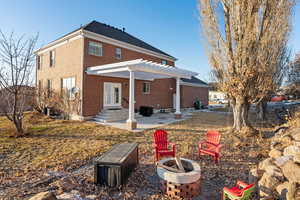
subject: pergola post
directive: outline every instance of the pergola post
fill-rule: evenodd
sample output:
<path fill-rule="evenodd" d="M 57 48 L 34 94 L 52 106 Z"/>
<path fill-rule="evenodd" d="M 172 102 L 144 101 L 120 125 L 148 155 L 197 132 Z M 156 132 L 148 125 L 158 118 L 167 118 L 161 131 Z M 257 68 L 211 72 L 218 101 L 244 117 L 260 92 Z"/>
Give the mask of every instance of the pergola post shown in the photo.
<path fill-rule="evenodd" d="M 181 118 L 180 105 L 180 78 L 178 77 L 176 77 L 176 108 L 175 117 L 176 119 L 180 119 Z"/>
<path fill-rule="evenodd" d="M 137 123 L 135 119 L 135 97 L 134 99 L 135 94 L 134 90 L 135 86 L 135 82 L 134 71 L 130 70 L 129 73 L 130 73 L 129 86 L 129 116 L 127 121 L 127 125 L 130 130 L 133 130 L 137 128 Z"/>

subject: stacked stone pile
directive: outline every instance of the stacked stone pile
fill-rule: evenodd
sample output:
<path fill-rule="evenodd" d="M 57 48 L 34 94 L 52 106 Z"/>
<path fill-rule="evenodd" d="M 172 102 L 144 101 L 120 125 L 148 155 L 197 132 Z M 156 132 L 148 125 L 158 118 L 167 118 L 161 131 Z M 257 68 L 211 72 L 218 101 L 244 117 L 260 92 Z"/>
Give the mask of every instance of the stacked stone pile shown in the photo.
<path fill-rule="evenodd" d="M 275 135 L 272 141 L 271 148 L 268 158 L 259 163 L 258 168 L 251 170 L 249 178 L 251 182 L 257 182 L 260 198 L 265 200 L 272 199 L 280 199 L 295 200 L 300 199 L 300 128 L 294 128 L 280 131 L 279 133 Z"/>

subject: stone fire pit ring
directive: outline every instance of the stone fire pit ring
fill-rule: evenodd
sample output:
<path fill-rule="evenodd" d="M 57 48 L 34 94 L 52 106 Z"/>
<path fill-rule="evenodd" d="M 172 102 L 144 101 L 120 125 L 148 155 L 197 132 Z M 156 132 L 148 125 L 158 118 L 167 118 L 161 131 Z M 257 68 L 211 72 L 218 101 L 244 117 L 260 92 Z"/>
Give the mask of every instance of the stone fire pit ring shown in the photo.
<path fill-rule="evenodd" d="M 193 167 L 193 171 L 183 173 L 179 173 L 168 171 L 168 170 L 158 166 L 157 168 L 157 172 L 158 176 L 162 179 L 173 183 L 184 184 L 195 182 L 199 180 L 201 176 L 201 170 L 199 164 L 194 161 L 188 159 L 182 158 L 181 157 L 181 161 L 185 161 L 191 163 L 191 164 Z M 174 158 L 165 158 L 167 159 L 160 160 L 159 163 L 162 164 L 163 164 L 169 161 L 174 160 Z"/>
<path fill-rule="evenodd" d="M 157 168 L 157 175 L 159 176 L 162 190 L 170 197 L 175 198 L 193 198 L 199 195 L 200 193 L 201 168 L 200 168 L 199 164 L 194 161 L 184 158 L 180 158 L 181 161 L 184 168 L 187 169 L 186 172 L 173 172 L 158 165 Z M 167 158 L 159 161 L 160 165 L 167 165 L 173 162 L 176 162 L 174 158 Z"/>

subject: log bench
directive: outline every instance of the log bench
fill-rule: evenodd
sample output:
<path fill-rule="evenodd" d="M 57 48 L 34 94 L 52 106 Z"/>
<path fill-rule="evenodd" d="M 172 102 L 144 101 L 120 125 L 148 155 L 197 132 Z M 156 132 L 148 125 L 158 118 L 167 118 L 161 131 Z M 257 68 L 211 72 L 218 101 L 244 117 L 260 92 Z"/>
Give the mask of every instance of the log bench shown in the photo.
<path fill-rule="evenodd" d="M 138 164 L 138 143 L 120 143 L 122 144 L 117 144 L 113 146 L 110 150 L 105 153 L 100 157 L 95 159 L 94 163 L 94 167 L 95 183 L 98 185 L 112 187 L 117 187 L 125 184 L 129 176 Z"/>

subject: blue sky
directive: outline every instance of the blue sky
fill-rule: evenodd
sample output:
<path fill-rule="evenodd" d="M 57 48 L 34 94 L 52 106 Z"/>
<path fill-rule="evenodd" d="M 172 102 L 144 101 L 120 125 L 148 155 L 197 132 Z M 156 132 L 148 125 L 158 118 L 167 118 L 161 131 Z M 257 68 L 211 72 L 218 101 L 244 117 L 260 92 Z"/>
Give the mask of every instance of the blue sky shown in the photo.
<path fill-rule="evenodd" d="M 196 0 L 101 0 L 50 0 L 46 1 L 36 0 L 0 0 L 0 29 L 5 32 L 9 32 L 13 30 L 19 34 L 31 35 L 39 32 L 39 47 L 77 28 L 82 24 L 95 20 L 120 28 L 125 27 L 127 32 L 172 55 L 179 59 L 175 65 L 198 72 L 201 79 L 208 81 L 210 69 L 204 49 L 199 26 Z M 296 19 L 300 19 L 300 6 L 298 2 L 296 8 L 293 22 L 294 28 L 291 36 L 290 43 L 293 52 L 300 52 L 300 20 L 296 24 Z"/>

